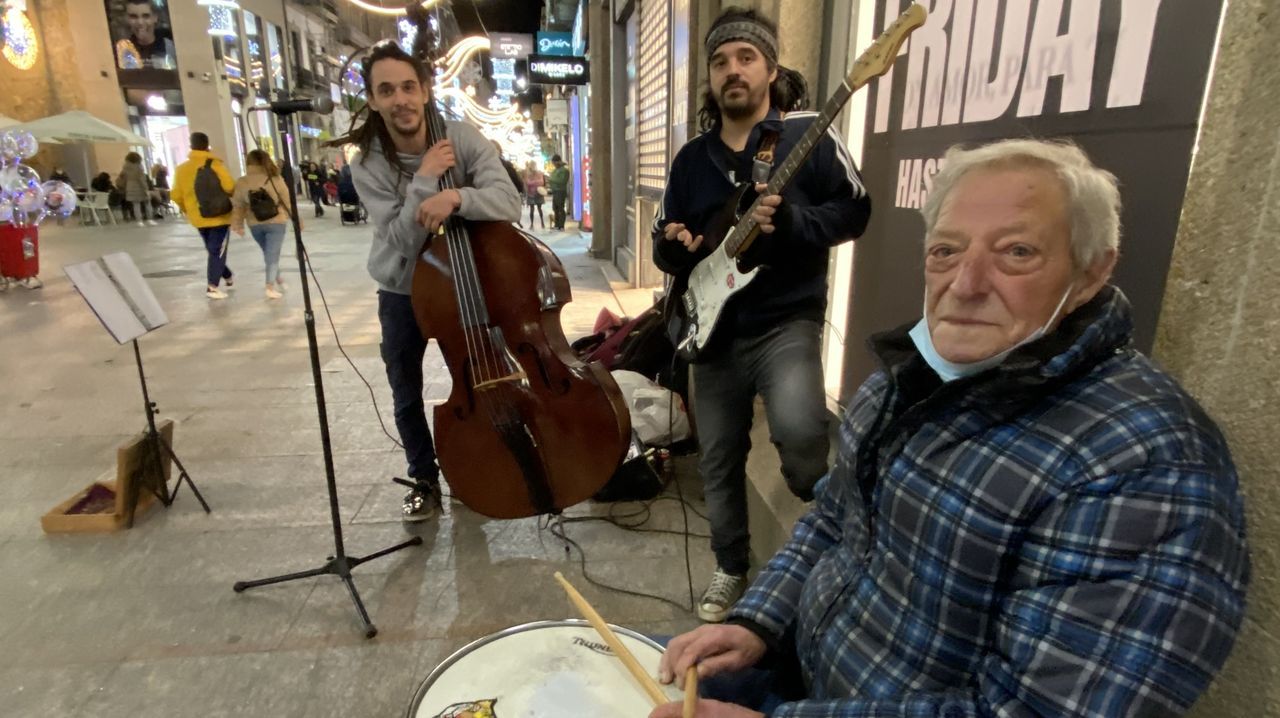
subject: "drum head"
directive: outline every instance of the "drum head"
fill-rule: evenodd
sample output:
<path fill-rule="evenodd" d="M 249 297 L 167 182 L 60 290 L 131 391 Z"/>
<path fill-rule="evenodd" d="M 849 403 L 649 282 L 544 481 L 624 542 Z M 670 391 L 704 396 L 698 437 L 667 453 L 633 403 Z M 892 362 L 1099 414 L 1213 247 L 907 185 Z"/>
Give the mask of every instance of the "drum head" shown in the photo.
<path fill-rule="evenodd" d="M 644 717 L 654 708 L 650 699 L 588 622 L 575 620 L 538 622 L 517 626 L 475 641 L 450 656 L 426 678 L 418 690 L 407 714 L 408 718 L 561 718 Z M 649 638 L 628 629 L 612 626 L 614 632 L 649 674 L 655 676 L 663 649 Z M 681 694 L 674 686 L 663 686 L 671 700 L 680 700 Z"/>

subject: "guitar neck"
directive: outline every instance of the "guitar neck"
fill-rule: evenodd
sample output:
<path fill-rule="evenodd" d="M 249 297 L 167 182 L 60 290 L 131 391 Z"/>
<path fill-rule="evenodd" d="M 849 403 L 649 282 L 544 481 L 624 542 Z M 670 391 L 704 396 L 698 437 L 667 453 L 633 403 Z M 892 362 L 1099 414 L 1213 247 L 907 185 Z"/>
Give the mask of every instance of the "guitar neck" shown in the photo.
<path fill-rule="evenodd" d="M 856 89 L 847 82 L 842 83 L 828 100 L 819 114 L 790 151 L 784 161 L 776 168 L 767 185 L 763 195 L 779 194 L 786 188 Z M 732 257 L 747 249 L 758 234 L 758 226 L 748 210 L 734 228 L 730 239 L 725 242 L 725 251 Z M 754 210 L 759 199 L 750 208 Z"/>
<path fill-rule="evenodd" d="M 907 36 L 926 21 L 927 13 L 921 5 L 914 3 L 895 20 L 855 62 L 850 73 L 824 105 L 822 110 L 792 149 L 783 163 L 778 166 L 767 185 L 764 195 L 780 194 L 788 185 L 854 92 L 875 77 L 884 74 L 891 66 Z M 722 244 L 728 256 L 733 257 L 748 249 L 759 233 L 758 224 L 750 217 L 760 201 L 758 197 Z"/>

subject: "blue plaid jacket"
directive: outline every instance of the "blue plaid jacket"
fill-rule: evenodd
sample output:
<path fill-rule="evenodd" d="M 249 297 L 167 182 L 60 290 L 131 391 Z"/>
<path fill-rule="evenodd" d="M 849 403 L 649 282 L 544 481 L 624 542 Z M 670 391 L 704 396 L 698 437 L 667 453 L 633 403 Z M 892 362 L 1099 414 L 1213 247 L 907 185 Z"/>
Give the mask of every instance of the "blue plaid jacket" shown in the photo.
<path fill-rule="evenodd" d="M 945 385 L 923 364 L 903 328 L 872 339 L 883 368 L 861 387 L 842 425 L 837 462 L 817 488 L 816 503 L 734 609 L 730 620 L 748 626 L 776 647 L 784 635 L 793 636 L 809 699 L 782 704 L 775 717 L 1160 716 L 1180 714 L 1194 702 L 1226 659 L 1244 612 L 1249 568 L 1241 497 L 1227 445 L 1212 421 L 1174 380 L 1130 347 L 1129 303 L 1117 289 L 1108 288 L 1064 320 L 1056 332 L 1015 352 L 998 368 Z"/>

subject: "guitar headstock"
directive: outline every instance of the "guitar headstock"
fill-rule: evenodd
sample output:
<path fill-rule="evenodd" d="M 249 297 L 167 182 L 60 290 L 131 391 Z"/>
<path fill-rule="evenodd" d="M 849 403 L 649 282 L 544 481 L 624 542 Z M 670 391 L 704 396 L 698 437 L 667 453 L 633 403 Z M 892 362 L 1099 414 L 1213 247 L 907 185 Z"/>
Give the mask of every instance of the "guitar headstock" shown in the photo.
<path fill-rule="evenodd" d="M 913 3 L 892 23 L 856 61 L 848 79 L 851 87 L 857 87 L 876 77 L 884 74 L 891 69 L 903 44 L 911 33 L 925 23 L 928 15 L 927 11 L 920 3 Z"/>

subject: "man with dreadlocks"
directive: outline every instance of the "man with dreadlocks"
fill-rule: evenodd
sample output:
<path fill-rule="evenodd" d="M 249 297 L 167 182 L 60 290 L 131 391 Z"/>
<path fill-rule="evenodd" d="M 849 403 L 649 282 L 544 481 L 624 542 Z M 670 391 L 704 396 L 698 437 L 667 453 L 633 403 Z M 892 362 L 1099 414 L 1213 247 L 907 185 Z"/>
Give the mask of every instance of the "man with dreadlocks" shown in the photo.
<path fill-rule="evenodd" d="M 427 68 L 392 41 L 377 43 L 363 62 L 362 73 L 368 96 L 368 119 L 341 141 L 358 144 L 361 154 L 352 163 L 352 178 L 375 230 L 366 268 L 378 285 L 381 352 L 393 396 L 395 422 L 408 460 L 408 475 L 416 486 L 403 500 L 403 519 L 420 522 L 433 516 L 440 503 L 439 469 L 423 401 L 423 361 L 426 345 L 415 320 L 410 299 L 415 262 L 426 241 L 453 213 L 470 220 L 515 222 L 519 218 L 520 200 L 492 145 L 472 125 L 447 121 L 447 138 L 428 147 L 425 105 L 432 101 Z M 440 189 L 440 178 L 451 169 L 460 183 L 457 189 Z"/>
<path fill-rule="evenodd" d="M 765 197 L 754 217 L 762 232 L 745 258 L 764 266 L 758 277 L 725 306 L 712 342 L 694 364 L 693 407 L 698 420 L 700 460 L 717 567 L 698 605 L 698 617 L 707 622 L 721 622 L 745 588 L 750 559 L 745 474 L 754 396 L 763 395 L 769 427 L 789 490 L 802 499 L 811 501 L 814 484 L 827 472 L 828 425 L 820 361 L 821 328 L 825 313 L 829 248 L 861 234 L 869 218 L 870 201 L 848 149 L 830 131 L 818 144 L 782 194 Z M 709 85 L 700 114 L 704 132 L 683 146 L 672 163 L 662 207 L 653 227 L 655 264 L 675 277 L 677 291 L 683 287 L 692 268 L 711 252 L 703 233 L 733 195 L 738 183 L 754 179 L 752 169 L 772 143 L 775 167 L 782 163 L 816 116 L 811 112 L 789 112 L 803 103 L 804 81 L 798 74 L 778 65 L 776 26 L 755 11 L 728 8 L 714 21 L 704 43 L 709 65 Z"/>

